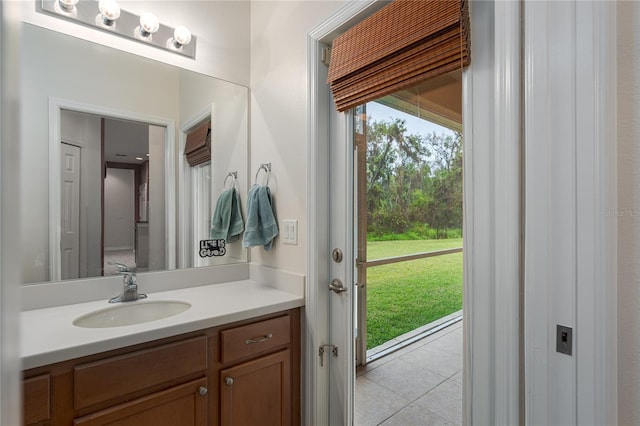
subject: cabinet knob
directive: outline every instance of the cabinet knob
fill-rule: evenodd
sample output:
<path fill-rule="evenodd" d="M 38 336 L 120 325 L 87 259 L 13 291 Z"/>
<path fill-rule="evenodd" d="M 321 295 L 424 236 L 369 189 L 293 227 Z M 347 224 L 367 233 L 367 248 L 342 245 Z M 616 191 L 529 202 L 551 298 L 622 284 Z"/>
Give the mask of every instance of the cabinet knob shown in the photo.
<path fill-rule="evenodd" d="M 201 396 L 205 396 L 208 392 L 208 391 L 207 387 L 203 386 L 202 385 L 199 389 L 199 393 Z"/>
<path fill-rule="evenodd" d="M 234 382 L 233 378 L 229 377 L 226 377 L 225 380 L 225 384 L 228 386 L 232 386 Z"/>

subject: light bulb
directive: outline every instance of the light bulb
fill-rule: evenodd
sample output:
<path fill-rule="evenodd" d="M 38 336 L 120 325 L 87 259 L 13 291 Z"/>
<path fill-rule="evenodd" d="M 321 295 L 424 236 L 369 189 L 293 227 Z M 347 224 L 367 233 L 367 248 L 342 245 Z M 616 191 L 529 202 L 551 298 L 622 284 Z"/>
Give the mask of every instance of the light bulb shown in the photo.
<path fill-rule="evenodd" d="M 189 29 L 183 26 L 179 26 L 175 28 L 174 33 L 173 41 L 176 48 L 181 48 L 181 47 L 190 43 L 192 37 L 191 33 Z"/>
<path fill-rule="evenodd" d="M 62 10 L 66 11 L 67 12 L 72 12 L 75 8 L 75 7 L 79 0 L 58 0 L 58 3 Z"/>
<path fill-rule="evenodd" d="M 118 4 L 115 0 L 99 0 L 99 9 L 103 19 L 103 23 L 108 26 L 112 26 L 114 23 L 114 21 L 118 19 L 120 15 L 120 8 Z"/>
<path fill-rule="evenodd" d="M 144 37 L 148 37 L 154 33 L 159 29 L 159 22 L 157 17 L 151 13 L 145 11 L 140 17 L 140 34 Z"/>

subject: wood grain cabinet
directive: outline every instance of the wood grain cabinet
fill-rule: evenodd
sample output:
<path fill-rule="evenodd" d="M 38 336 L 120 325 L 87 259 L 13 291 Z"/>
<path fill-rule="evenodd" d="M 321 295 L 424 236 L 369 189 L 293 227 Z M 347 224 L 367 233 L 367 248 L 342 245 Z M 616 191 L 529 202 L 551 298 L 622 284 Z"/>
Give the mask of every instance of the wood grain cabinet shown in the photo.
<path fill-rule="evenodd" d="M 221 395 L 221 425 L 291 425 L 290 409 L 291 405 L 291 387 L 288 382 L 290 371 L 289 355 L 286 350 L 255 359 L 221 371 L 222 382 Z"/>
<path fill-rule="evenodd" d="M 96 426 L 103 425 L 167 426 L 242 425 L 290 425 L 300 422 L 300 314 L 297 309 L 195 332 L 28 370 L 24 374 L 24 424 Z"/>
<path fill-rule="evenodd" d="M 291 425 L 291 352 L 287 346 L 290 342 L 290 316 L 282 316 L 274 319 L 222 331 L 221 335 L 223 368 L 220 372 L 220 404 L 221 424 L 225 426 L 236 425 Z M 282 349 L 276 352 L 271 352 L 275 349 Z"/>
<path fill-rule="evenodd" d="M 50 420 L 50 378 L 48 374 L 42 374 L 42 375 L 29 378 L 24 380 L 23 385 L 23 394 L 24 404 L 23 417 L 25 424 L 42 424 Z"/>
<path fill-rule="evenodd" d="M 207 399 L 203 396 L 206 395 L 207 383 L 206 379 L 202 378 L 191 382 L 176 386 L 127 402 L 75 419 L 73 424 L 80 426 L 92 426 L 111 425 L 115 426 L 136 425 L 192 425 L 203 426 L 207 425 Z"/>

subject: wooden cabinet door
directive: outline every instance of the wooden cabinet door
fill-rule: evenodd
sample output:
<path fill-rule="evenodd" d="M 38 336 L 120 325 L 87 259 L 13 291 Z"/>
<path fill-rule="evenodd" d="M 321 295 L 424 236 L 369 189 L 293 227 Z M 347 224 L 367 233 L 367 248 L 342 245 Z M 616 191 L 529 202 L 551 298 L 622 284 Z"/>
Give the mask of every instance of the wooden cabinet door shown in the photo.
<path fill-rule="evenodd" d="M 206 395 L 207 379 L 203 378 L 185 384 L 176 386 L 153 394 L 78 418 L 74 420 L 74 425 L 85 426 L 111 425 L 116 426 L 205 426 L 207 422 L 207 405 L 208 399 Z"/>
<path fill-rule="evenodd" d="M 23 380 L 23 424 L 28 425 L 37 424 L 50 419 L 50 378 L 49 374 L 45 374 L 38 376 Z"/>
<path fill-rule="evenodd" d="M 278 426 L 291 424 L 291 395 L 290 354 L 288 349 L 271 355 L 266 356 L 220 371 L 221 425 L 226 426 L 230 425 L 241 426 L 245 425 Z"/>

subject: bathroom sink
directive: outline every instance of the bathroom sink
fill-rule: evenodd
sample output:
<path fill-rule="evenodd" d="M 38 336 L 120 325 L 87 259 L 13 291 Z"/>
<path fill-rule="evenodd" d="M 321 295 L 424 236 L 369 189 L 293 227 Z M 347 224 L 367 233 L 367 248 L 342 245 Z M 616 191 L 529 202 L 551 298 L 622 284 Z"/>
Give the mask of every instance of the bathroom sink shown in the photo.
<path fill-rule="evenodd" d="M 181 301 L 138 301 L 134 302 L 125 302 L 119 305 L 95 311 L 81 316 L 73 321 L 74 326 L 86 328 L 101 328 L 116 327 L 139 324 L 170 317 L 188 310 L 191 306 L 189 303 Z"/>

